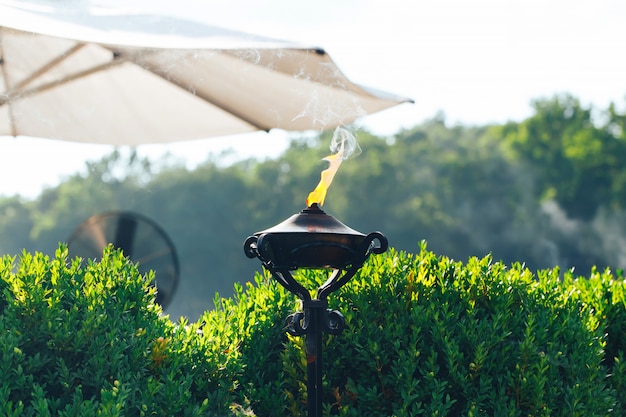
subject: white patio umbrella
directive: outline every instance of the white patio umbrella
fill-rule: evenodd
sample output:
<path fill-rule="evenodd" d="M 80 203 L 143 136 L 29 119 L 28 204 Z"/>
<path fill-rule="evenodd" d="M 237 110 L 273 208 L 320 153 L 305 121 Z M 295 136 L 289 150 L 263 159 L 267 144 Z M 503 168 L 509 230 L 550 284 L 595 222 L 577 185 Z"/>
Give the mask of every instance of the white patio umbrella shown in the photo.
<path fill-rule="evenodd" d="M 86 7 L 84 3 L 37 0 L 23 1 L 0 0 L 0 135 L 50 138 L 70 141 L 119 145 L 135 145 L 171 142 L 243 133 L 276 128 L 290 131 L 323 130 L 350 123 L 358 118 L 412 100 L 359 86 L 349 81 L 323 49 L 227 30 L 197 22 L 173 17 L 141 14 L 116 14 Z"/>

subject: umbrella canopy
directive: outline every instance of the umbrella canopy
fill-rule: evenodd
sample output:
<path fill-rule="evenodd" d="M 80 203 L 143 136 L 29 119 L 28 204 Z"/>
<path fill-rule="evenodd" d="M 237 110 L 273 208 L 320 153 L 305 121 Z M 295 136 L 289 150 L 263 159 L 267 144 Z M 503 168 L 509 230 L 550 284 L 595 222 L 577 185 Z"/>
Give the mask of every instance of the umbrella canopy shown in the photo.
<path fill-rule="evenodd" d="M 224 29 L 193 21 L 167 16 L 140 14 L 117 14 L 71 2 L 60 2 L 0 0 L 0 135 L 16 136 L 21 135 L 81 142 L 124 145 L 170 142 L 229 135 L 276 128 L 292 131 L 323 130 L 350 123 L 358 118 L 412 100 L 356 85 L 346 78 L 323 49 Z"/>

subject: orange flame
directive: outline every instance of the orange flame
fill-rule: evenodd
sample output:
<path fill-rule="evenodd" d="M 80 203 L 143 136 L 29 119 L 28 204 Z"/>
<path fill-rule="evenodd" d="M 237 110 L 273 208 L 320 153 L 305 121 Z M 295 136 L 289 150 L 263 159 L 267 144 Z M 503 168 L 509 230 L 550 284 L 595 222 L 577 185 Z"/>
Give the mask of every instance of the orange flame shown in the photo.
<path fill-rule="evenodd" d="M 351 156 L 360 154 L 361 150 L 354 136 L 349 131 L 337 126 L 333 135 L 330 148 L 331 152 L 336 152 L 322 159 L 329 162 L 329 167 L 321 173 L 321 179 L 315 190 L 310 193 L 306 201 L 307 206 L 310 207 L 314 204 L 323 205 L 327 191 L 333 180 L 334 176 L 342 162 L 344 160 Z"/>
<path fill-rule="evenodd" d="M 336 173 L 343 160 L 344 146 L 343 141 L 337 153 L 328 156 L 322 159 L 329 162 L 329 167 L 321 173 L 321 179 L 317 186 L 308 196 L 306 203 L 309 208 L 315 203 L 318 203 L 319 207 L 323 205 L 328 188 L 331 184 Z"/>

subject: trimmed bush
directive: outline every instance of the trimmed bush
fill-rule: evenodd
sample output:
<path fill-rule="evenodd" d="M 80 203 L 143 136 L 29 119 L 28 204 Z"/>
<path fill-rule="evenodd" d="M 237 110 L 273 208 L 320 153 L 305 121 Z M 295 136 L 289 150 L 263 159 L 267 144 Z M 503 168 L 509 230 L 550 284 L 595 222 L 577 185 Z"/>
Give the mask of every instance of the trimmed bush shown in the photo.
<path fill-rule="evenodd" d="M 177 326 L 162 316 L 149 283 L 153 277 L 142 277 L 134 266 L 118 252 L 107 247 L 100 263 L 89 262 L 83 269 L 78 259 L 68 263 L 66 247 L 60 247 L 53 261 L 40 254 L 23 254 L 16 265 L 15 258 L 4 256 L 0 262 L 0 416 L 149 416 L 248 415 L 242 406 L 233 405 L 232 398 L 238 376 L 242 371 L 242 364 L 228 332 L 222 330 L 220 338 L 200 334 L 181 323 Z"/>
<path fill-rule="evenodd" d="M 423 245 L 419 254 L 412 255 L 391 250 L 386 255 L 372 257 L 356 277 L 331 298 L 331 307 L 341 310 L 347 319 L 347 328 L 340 336 L 325 336 L 324 375 L 325 415 L 366 416 L 586 416 L 625 415 L 623 328 L 624 324 L 624 281 L 606 272 L 577 280 L 568 271 L 561 279 L 558 269 L 543 271 L 537 277 L 518 263 L 508 267 L 487 257 L 469 259 L 466 264 L 435 256 Z M 241 344 L 242 359 L 247 366 L 241 380 L 240 396 L 251 401 L 258 416 L 288 415 L 306 416 L 306 368 L 302 338 L 291 338 L 286 342 L 281 323 L 290 311 L 282 298 L 282 290 L 267 276 L 259 280 L 259 286 L 249 286 L 217 311 L 207 312 L 205 316 L 222 323 L 230 316 L 246 317 L 249 342 Z M 306 270 L 296 272 L 297 279 L 307 281 L 312 289 L 328 277 L 323 272 Z"/>
<path fill-rule="evenodd" d="M 572 279 L 572 275 L 568 274 L 563 285 L 566 292 L 574 299 L 578 300 L 586 310 L 590 312 L 598 323 L 599 328 L 605 342 L 603 364 L 608 370 L 608 380 L 610 385 L 615 391 L 617 401 L 613 415 L 626 416 L 626 284 L 622 271 L 618 271 L 617 277 L 607 270 L 601 272 L 593 269 L 589 278 Z"/>
<path fill-rule="evenodd" d="M 330 297 L 330 306 L 343 312 L 348 326 L 339 336 L 324 336 L 324 379 L 325 415 L 357 416 L 626 416 L 626 368 L 625 363 L 626 289 L 622 275 L 593 270 L 588 278 L 553 269 L 535 275 L 519 264 L 507 266 L 488 257 L 460 262 L 433 255 L 423 243 L 418 255 L 391 251 L 371 258 L 348 284 Z M 12 416 L 76 416 L 209 415 L 306 416 L 306 363 L 303 351 L 304 339 L 285 335 L 284 319 L 298 308 L 296 300 L 267 274 L 255 276 L 255 282 L 236 286 L 234 298 L 215 297 L 215 309 L 205 312 L 197 323 L 172 323 L 154 302 L 154 290 L 149 286 L 152 276 L 141 276 L 134 265 L 109 247 L 101 262 L 81 266 L 79 260 L 68 261 L 66 249 L 61 245 L 55 259 L 25 253 L 18 259 L 5 256 L 0 263 L 0 414 Z M 295 275 L 313 289 L 327 278 L 325 271 L 300 270 Z"/>

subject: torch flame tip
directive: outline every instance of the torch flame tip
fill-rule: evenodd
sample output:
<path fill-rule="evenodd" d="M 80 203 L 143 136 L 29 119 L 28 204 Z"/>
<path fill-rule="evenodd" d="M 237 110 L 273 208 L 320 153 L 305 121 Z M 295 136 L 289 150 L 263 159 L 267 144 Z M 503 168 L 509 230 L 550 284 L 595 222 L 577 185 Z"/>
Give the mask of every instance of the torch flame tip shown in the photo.
<path fill-rule="evenodd" d="M 317 186 L 308 196 L 306 200 L 307 206 L 311 208 L 315 205 L 323 206 L 328 188 L 332 182 L 334 176 L 342 162 L 345 159 L 351 154 L 358 150 L 360 152 L 356 139 L 346 130 L 338 127 L 335 131 L 331 145 L 331 151 L 336 152 L 322 159 L 329 163 L 329 167 L 322 172 L 320 181 Z"/>

